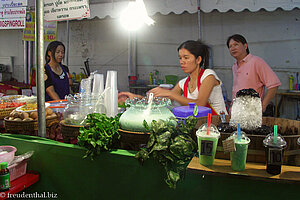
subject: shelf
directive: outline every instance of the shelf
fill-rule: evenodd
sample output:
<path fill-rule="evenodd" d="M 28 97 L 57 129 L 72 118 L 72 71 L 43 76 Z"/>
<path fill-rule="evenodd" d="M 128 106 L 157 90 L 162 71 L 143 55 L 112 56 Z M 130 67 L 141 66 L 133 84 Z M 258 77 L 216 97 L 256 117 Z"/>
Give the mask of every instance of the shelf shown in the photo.
<path fill-rule="evenodd" d="M 245 171 L 238 172 L 231 170 L 231 161 L 229 160 L 215 159 L 213 166 L 204 166 L 200 164 L 198 157 L 194 157 L 188 166 L 188 170 L 195 172 L 206 174 L 210 174 L 224 176 L 235 176 L 243 178 L 247 178 L 251 179 L 268 181 L 275 182 L 291 182 L 300 184 L 300 167 L 292 166 L 282 165 L 281 174 L 277 175 L 272 175 L 266 172 L 266 165 L 262 163 L 246 163 Z"/>

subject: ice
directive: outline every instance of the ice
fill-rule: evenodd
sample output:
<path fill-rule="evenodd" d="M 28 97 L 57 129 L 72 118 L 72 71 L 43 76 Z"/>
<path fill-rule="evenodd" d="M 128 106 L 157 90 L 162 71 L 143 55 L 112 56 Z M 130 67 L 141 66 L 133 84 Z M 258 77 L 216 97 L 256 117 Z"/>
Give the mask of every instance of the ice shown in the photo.
<path fill-rule="evenodd" d="M 259 97 L 255 97 L 250 95 L 243 95 L 245 96 L 240 96 L 235 98 L 232 105 L 231 112 L 230 126 L 237 127 L 237 123 L 240 123 L 241 127 L 241 129 L 249 130 L 253 130 L 258 128 L 261 127 L 262 123 L 262 109 L 261 100 Z"/>

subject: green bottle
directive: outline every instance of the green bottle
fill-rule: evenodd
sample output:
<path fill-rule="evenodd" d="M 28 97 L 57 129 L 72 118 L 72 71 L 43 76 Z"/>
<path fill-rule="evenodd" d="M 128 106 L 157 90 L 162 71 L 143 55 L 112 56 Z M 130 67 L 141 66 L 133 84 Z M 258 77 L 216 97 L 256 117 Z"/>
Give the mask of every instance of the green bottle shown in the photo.
<path fill-rule="evenodd" d="M 289 90 L 293 90 L 293 85 L 294 77 L 291 75 L 289 78 Z"/>
<path fill-rule="evenodd" d="M 149 85 L 152 85 L 153 83 L 153 73 L 151 71 L 149 74 Z"/>
<path fill-rule="evenodd" d="M 2 162 L 0 165 L 0 191 L 6 191 L 10 189 L 10 177 L 9 170 L 7 168 L 7 162 Z"/>

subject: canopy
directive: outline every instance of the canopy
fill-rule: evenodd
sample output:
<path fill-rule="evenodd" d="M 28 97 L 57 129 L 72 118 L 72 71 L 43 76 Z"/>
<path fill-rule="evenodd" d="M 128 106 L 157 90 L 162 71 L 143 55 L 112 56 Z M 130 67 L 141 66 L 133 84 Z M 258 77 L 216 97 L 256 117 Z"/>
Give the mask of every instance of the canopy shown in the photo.
<path fill-rule="evenodd" d="M 300 8 L 300 0 L 200 0 L 200 8 L 202 12 L 208 13 L 216 10 L 220 12 L 226 12 L 230 11 L 239 12 L 246 10 L 253 12 L 263 9 L 270 12 L 280 8 L 287 11 L 292 10 L 296 8 Z M 197 11 L 198 0 L 144 0 L 147 10 L 149 15 L 152 16 L 158 13 L 165 15 L 172 13 L 179 14 L 185 12 L 192 13 L 196 13 Z M 120 13 L 128 4 L 129 0 L 89 0 L 91 13 L 91 18 L 97 17 L 101 19 L 106 17 L 117 18 L 119 17 Z M 28 4 L 31 8 L 35 4 L 35 0 L 28 0 Z"/>
<path fill-rule="evenodd" d="M 208 13 L 216 10 L 220 12 L 226 12 L 230 11 L 239 12 L 246 10 L 253 12 L 263 9 L 267 11 L 273 11 L 279 8 L 288 11 L 296 8 L 300 8 L 300 0 L 239 0 L 200 0 L 200 8 L 202 12 Z M 144 0 L 148 13 L 151 16 L 160 13 L 164 15 L 171 13 L 180 14 L 184 12 L 193 13 L 197 13 L 197 0 Z M 129 0 L 90 0 L 91 18 L 97 17 L 102 18 L 109 16 L 113 18 L 117 18 L 123 8 L 127 6 Z"/>

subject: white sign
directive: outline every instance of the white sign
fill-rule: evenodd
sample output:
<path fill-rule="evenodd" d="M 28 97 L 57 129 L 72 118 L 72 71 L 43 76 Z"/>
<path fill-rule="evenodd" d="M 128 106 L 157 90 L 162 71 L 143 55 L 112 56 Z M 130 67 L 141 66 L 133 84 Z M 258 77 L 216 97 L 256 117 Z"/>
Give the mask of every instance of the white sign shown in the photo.
<path fill-rule="evenodd" d="M 0 29 L 20 29 L 25 28 L 25 18 L 19 18 L 15 19 L 0 19 Z"/>
<path fill-rule="evenodd" d="M 18 7 L 16 8 L 5 8 L 1 9 L 0 7 L 0 18 L 7 18 L 5 19 L 12 18 L 25 18 L 26 16 L 26 7 Z"/>
<path fill-rule="evenodd" d="M 90 16 L 90 12 L 89 7 L 88 0 L 54 0 L 56 1 L 50 0 L 44 0 L 44 19 L 47 21 L 56 21 L 69 20 L 76 19 L 89 18 Z"/>
<path fill-rule="evenodd" d="M 26 7 L 27 5 L 27 0 L 0 0 L 0 8 L 6 8 L 21 7 Z"/>

